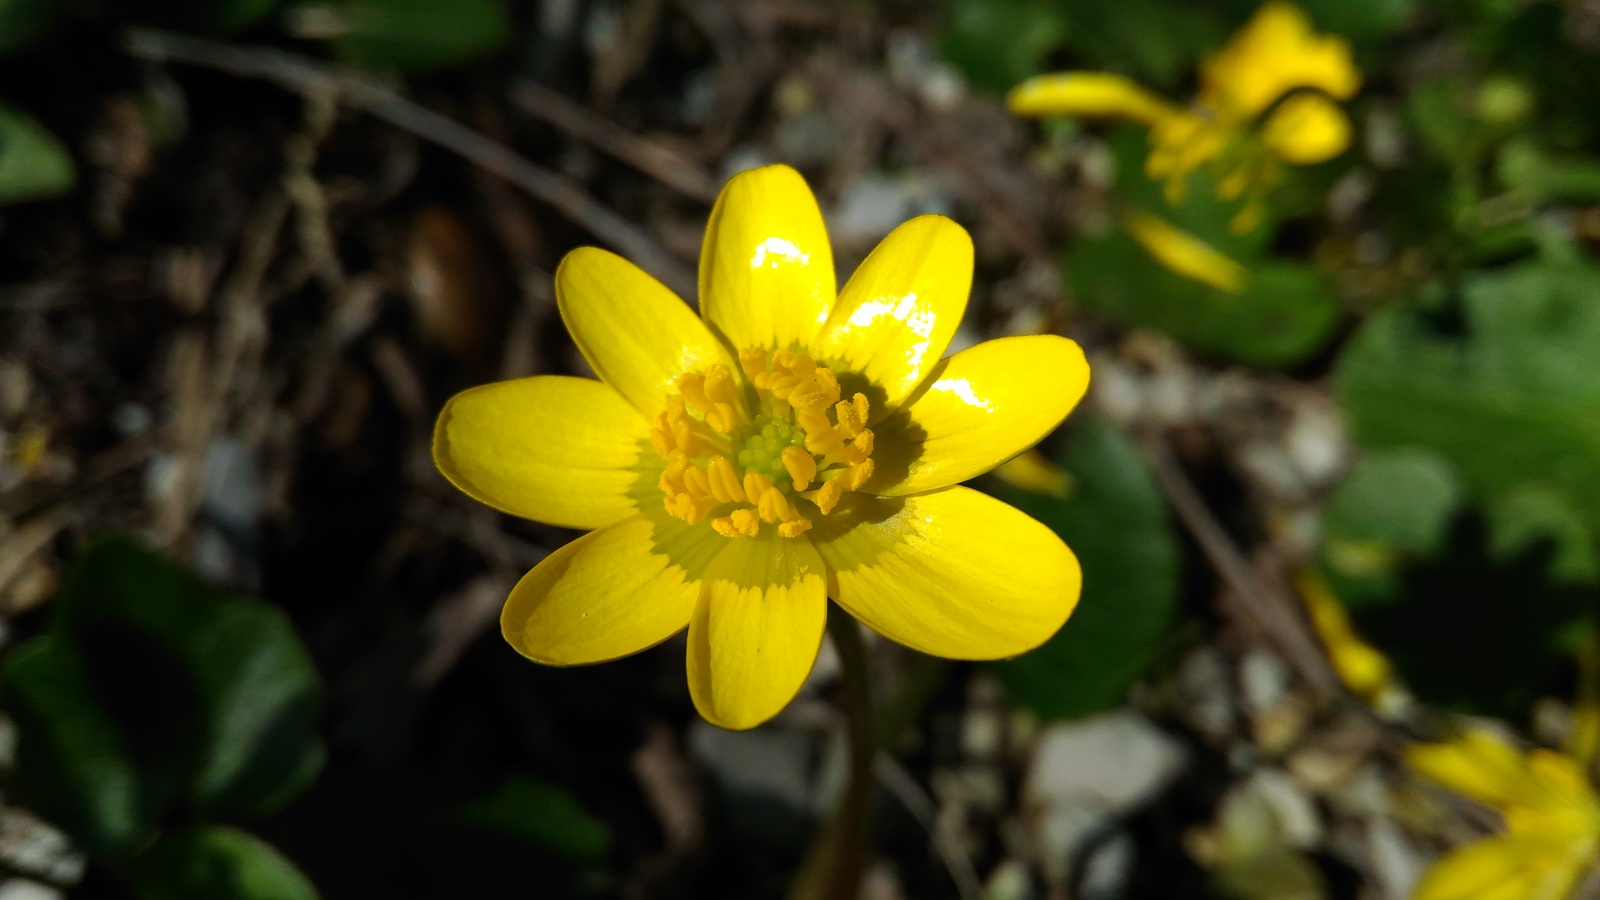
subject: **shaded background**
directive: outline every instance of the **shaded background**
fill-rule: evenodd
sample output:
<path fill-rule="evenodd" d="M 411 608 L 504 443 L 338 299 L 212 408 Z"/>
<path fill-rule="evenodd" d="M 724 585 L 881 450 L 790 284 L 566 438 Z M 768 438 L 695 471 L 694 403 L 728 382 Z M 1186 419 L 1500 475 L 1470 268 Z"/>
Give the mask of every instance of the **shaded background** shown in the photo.
<path fill-rule="evenodd" d="M 495 514 L 448 488 L 427 455 L 433 415 L 457 389 L 534 372 L 589 373 L 555 314 L 549 276 L 565 251 L 590 242 L 618 248 L 688 296 L 708 205 L 728 174 L 771 161 L 796 165 L 818 192 L 845 276 L 894 225 L 924 211 L 951 215 L 974 235 L 979 271 L 958 347 L 995 335 L 1055 331 L 1083 342 L 1095 368 L 1090 398 L 1029 466 L 978 483 L 1057 529 L 1087 570 L 1082 606 L 1053 642 L 1018 661 L 984 666 L 933 661 L 879 640 L 873 654 L 884 731 L 866 898 L 1403 898 L 1430 860 L 1489 821 L 1424 789 L 1395 765 L 1395 749 L 1457 712 L 1495 716 L 1531 740 L 1560 745 L 1575 701 L 1597 689 L 1584 666 L 1600 576 L 1600 204 L 1600 6 L 1586 0 L 1315 0 L 1304 5 L 1321 30 L 1348 38 L 1365 81 L 1349 104 L 1356 143 L 1334 161 L 1288 173 L 1261 228 L 1239 239 L 1204 190 L 1167 214 L 1251 269 L 1252 288 L 1230 295 L 1164 270 L 1115 225 L 1119 208 L 1165 204 L 1143 173 L 1144 135 L 1121 126 L 1013 119 L 1000 95 L 1026 76 L 1065 68 L 1116 70 L 1181 104 L 1195 89 L 1195 68 L 1256 10 L 1249 0 L 951 0 L 942 4 L 779 0 L 0 1 L 0 698 L 0 897 L 782 897 L 843 778 L 843 734 L 831 648 L 792 708 L 754 733 L 728 734 L 697 720 L 685 689 L 681 638 L 619 663 L 561 671 L 525 663 L 496 634 L 497 609 L 513 581 L 572 533 Z M 1341 682 L 1303 600 L 1340 602 L 1398 675 L 1376 706 Z"/>

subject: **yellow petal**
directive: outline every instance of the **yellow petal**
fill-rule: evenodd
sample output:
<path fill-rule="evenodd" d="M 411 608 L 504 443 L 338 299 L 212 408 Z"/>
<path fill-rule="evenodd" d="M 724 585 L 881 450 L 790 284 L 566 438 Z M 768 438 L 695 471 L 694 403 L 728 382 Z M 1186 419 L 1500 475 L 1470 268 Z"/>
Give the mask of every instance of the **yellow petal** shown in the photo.
<path fill-rule="evenodd" d="M 818 518 L 811 534 L 836 586 L 830 591 L 840 606 L 882 635 L 924 653 L 955 659 L 994 659 L 1014 656 L 1040 645 L 1061 627 L 1078 602 L 1082 576 L 1075 556 L 1050 529 L 1009 506 L 978 491 L 957 487 L 905 498 L 880 498 L 851 493 L 830 516 Z"/>
<path fill-rule="evenodd" d="M 1490 731 L 1475 729 L 1447 743 L 1412 745 L 1404 754 L 1406 764 L 1421 775 L 1455 792 L 1501 810 L 1524 801 L 1538 790 L 1528 773 L 1524 758 L 1515 748 Z"/>
<path fill-rule="evenodd" d="M 884 413 L 902 403 L 943 355 L 965 311 L 973 273 L 973 245 L 966 231 L 950 219 L 927 214 L 900 225 L 876 247 L 847 283 L 815 346 L 816 355 L 851 373 L 859 373 L 887 394 L 868 397 Z"/>
<path fill-rule="evenodd" d="M 1034 77 L 1013 88 L 1007 96 L 1007 105 L 1016 115 L 1037 116 L 1061 115 L 1074 116 L 1109 116 L 1126 118 L 1153 125 L 1175 111 L 1169 104 L 1123 76 L 1099 72 L 1065 72 Z"/>
<path fill-rule="evenodd" d="M 554 278 L 559 309 L 573 340 L 598 375 L 649 417 L 663 409 L 679 375 L 689 371 L 702 371 L 715 362 L 737 370 L 737 365 L 690 308 L 661 283 L 630 262 L 611 252 L 584 246 L 566 254 Z"/>
<path fill-rule="evenodd" d="M 1565 900 L 1583 864 L 1550 852 L 1551 848 L 1537 840 L 1515 835 L 1501 835 L 1470 843 L 1448 854 L 1425 873 L 1415 889 L 1414 900 Z"/>
<path fill-rule="evenodd" d="M 636 653 L 668 638 L 689 623 L 701 587 L 658 548 L 657 526 L 643 517 L 635 517 L 585 535 L 553 552 L 517 583 L 502 610 L 501 626 L 504 637 L 520 654 L 543 664 L 566 666 L 601 662 Z"/>
<path fill-rule="evenodd" d="M 1349 146 L 1351 138 L 1350 122 L 1343 111 L 1325 97 L 1313 94 L 1298 94 L 1287 99 L 1276 108 L 1261 127 L 1261 138 L 1268 148 L 1288 162 L 1299 165 L 1309 165 L 1323 162 L 1340 154 Z"/>
<path fill-rule="evenodd" d="M 732 347 L 788 348 L 809 346 L 827 318 L 836 298 L 836 284 L 831 248 L 817 202 L 800 174 L 788 166 L 776 165 L 744 171 L 730 179 L 720 193 L 708 223 L 700 259 L 699 284 L 702 313 L 710 325 Z"/>
<path fill-rule="evenodd" d="M 637 476 L 630 469 L 648 443 L 648 423 L 612 388 L 595 380 L 560 376 L 537 376 L 475 387 L 454 396 L 439 414 L 433 437 L 433 457 L 437 467 L 456 487 L 482 503 L 514 515 L 571 528 L 595 529 L 615 522 L 635 512 L 628 493 Z"/>
<path fill-rule="evenodd" d="M 1227 122 L 1239 122 L 1254 118 L 1287 92 L 1300 88 L 1314 88 L 1339 99 L 1348 99 L 1360 86 L 1360 72 L 1354 65 L 1348 43 L 1338 36 L 1317 35 L 1307 14 L 1287 2 L 1271 2 L 1262 7 L 1221 52 L 1201 68 L 1201 103 Z"/>
<path fill-rule="evenodd" d="M 692 699 L 703 717 L 714 725 L 735 730 L 751 729 L 776 715 L 794 697 L 811 670 L 819 650 L 827 614 L 825 568 L 808 539 L 781 538 L 767 528 L 767 534 L 753 538 L 724 539 L 726 545 L 712 563 L 690 625 L 687 670 Z"/>
<path fill-rule="evenodd" d="M 979 475 L 1030 447 L 1056 428 L 1084 395 L 1091 375 L 1081 348 L 1069 339 L 1052 335 L 1029 335 L 994 339 L 959 352 L 934 368 L 921 391 L 896 413 L 876 425 L 875 474 L 865 489 L 875 494 L 902 495 L 948 486 Z"/>
<path fill-rule="evenodd" d="M 1238 292 L 1243 288 L 1248 277 L 1248 270 L 1236 261 L 1217 251 L 1204 241 L 1156 216 L 1142 211 L 1134 211 L 1124 216 L 1124 227 L 1157 261 L 1176 273 L 1227 292 Z"/>

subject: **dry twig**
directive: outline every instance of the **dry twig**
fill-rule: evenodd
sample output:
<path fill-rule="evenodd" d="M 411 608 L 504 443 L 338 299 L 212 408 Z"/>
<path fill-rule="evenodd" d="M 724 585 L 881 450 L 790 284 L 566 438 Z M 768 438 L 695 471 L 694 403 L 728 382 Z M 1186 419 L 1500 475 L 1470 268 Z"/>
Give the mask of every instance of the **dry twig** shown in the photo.
<path fill-rule="evenodd" d="M 673 258 L 666 254 L 648 235 L 594 199 L 582 187 L 445 116 L 425 108 L 374 81 L 278 50 L 246 47 L 137 28 L 129 33 L 124 46 L 132 56 L 152 61 L 188 63 L 244 77 L 267 80 L 308 97 L 334 97 L 347 106 L 366 112 L 442 147 L 511 182 L 608 243 L 686 298 L 695 295 L 695 279 Z"/>

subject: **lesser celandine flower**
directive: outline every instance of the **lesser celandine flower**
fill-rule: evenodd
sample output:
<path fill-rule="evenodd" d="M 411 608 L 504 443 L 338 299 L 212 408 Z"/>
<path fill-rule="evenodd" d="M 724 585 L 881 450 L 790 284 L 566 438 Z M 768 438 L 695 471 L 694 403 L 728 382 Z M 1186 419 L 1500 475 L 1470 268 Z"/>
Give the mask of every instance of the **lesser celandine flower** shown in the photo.
<path fill-rule="evenodd" d="M 1452 742 L 1414 746 L 1405 754 L 1408 766 L 1453 791 L 1492 807 L 1504 817 L 1505 832 L 1465 845 L 1446 856 L 1425 873 L 1414 894 L 1415 900 L 1563 900 L 1600 850 L 1600 801 L 1580 762 L 1565 754 L 1539 748 L 1524 754 L 1487 730 L 1472 730 Z"/>
<path fill-rule="evenodd" d="M 730 728 L 751 728 L 776 714 L 797 692 L 818 654 L 830 598 L 887 638 L 927 653 L 964 660 L 1010 657 L 1039 645 L 1059 628 L 1077 603 L 1081 577 L 1075 556 L 1049 529 L 1003 503 L 958 484 L 1020 453 L 1056 427 L 1085 392 L 1090 372 L 1078 345 L 1055 335 L 992 340 L 941 359 L 964 312 L 972 276 L 973 248 L 964 229 L 942 216 L 924 216 L 901 225 L 880 244 L 838 294 L 830 246 L 815 198 L 795 170 L 774 166 L 741 173 L 725 185 L 707 226 L 699 272 L 701 316 L 632 263 L 601 249 L 583 248 L 568 254 L 555 275 L 558 304 L 567 328 L 600 380 L 545 375 L 488 385 L 457 394 L 441 412 L 434 437 L 434 461 L 455 486 L 500 511 L 591 532 L 551 554 L 515 586 L 503 610 L 502 631 L 514 648 L 534 661 L 556 665 L 593 663 L 636 653 L 688 627 L 688 678 L 693 701 L 708 721 Z"/>
<path fill-rule="evenodd" d="M 1272 2 L 1262 7 L 1223 50 L 1200 67 L 1200 92 L 1189 107 L 1174 106 L 1123 76 L 1098 72 L 1065 72 L 1036 77 L 1015 88 L 1008 97 L 1009 107 L 1018 114 L 1125 118 L 1148 126 L 1152 148 L 1145 165 L 1148 176 L 1164 182 L 1169 203 L 1182 202 L 1189 173 L 1206 164 L 1217 180 L 1217 195 L 1225 200 L 1246 199 L 1231 225 L 1236 234 L 1252 230 L 1263 216 L 1262 195 L 1281 178 L 1281 164 L 1307 165 L 1325 161 L 1341 153 L 1351 142 L 1351 125 L 1336 101 L 1351 98 L 1361 83 L 1347 44 L 1342 38 L 1317 34 L 1305 13 L 1288 3 Z"/>

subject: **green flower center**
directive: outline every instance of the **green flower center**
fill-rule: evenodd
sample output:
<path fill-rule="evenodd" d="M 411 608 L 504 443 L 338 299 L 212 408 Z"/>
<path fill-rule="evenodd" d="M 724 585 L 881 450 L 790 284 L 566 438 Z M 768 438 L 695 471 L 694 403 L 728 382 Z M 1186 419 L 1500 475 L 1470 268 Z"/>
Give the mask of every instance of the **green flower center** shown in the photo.
<path fill-rule="evenodd" d="M 791 422 L 766 416 L 759 416 L 754 420 L 752 432 L 736 455 L 736 461 L 740 469 L 746 472 L 757 472 L 765 476 L 779 489 L 788 490 L 793 484 L 792 478 L 785 466 L 781 456 L 785 448 L 793 446 L 805 449 L 805 431 Z"/>

